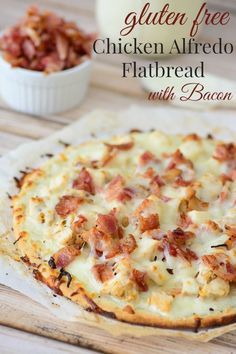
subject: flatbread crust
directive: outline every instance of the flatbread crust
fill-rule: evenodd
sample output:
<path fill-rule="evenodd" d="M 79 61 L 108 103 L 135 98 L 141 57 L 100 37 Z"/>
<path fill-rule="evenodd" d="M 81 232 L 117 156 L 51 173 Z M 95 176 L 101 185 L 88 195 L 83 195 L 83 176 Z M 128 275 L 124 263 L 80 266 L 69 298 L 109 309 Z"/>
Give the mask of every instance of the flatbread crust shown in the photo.
<path fill-rule="evenodd" d="M 203 139 L 196 136 L 170 136 L 157 132 L 144 133 L 134 132 L 132 134 L 103 141 L 90 142 L 76 147 L 69 147 L 61 154 L 51 158 L 44 166 L 25 175 L 19 183 L 20 191 L 14 198 L 14 229 L 17 245 L 22 253 L 22 261 L 26 263 L 36 278 L 46 284 L 56 292 L 81 305 L 84 309 L 107 317 L 134 324 L 154 327 L 198 329 L 229 324 L 235 321 L 235 251 L 233 242 L 235 217 L 234 200 L 234 173 L 235 146 L 215 141 L 210 137 Z M 81 215 L 87 220 L 75 230 Z M 102 245 L 95 244 L 98 237 L 103 241 Z M 71 205 L 75 202 L 76 206 L 71 213 Z M 64 260 L 69 257 L 70 263 Z"/>

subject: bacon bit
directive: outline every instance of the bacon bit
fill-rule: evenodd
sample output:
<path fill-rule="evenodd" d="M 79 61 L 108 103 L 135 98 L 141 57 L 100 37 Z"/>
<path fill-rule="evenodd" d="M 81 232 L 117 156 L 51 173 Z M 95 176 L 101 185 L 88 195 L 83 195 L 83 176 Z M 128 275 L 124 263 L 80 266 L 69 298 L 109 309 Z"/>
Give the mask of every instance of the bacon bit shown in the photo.
<path fill-rule="evenodd" d="M 57 268 L 63 268 L 69 265 L 76 257 L 80 255 L 80 249 L 72 245 L 70 246 L 66 246 L 61 249 L 52 256 L 54 260 L 55 264 Z"/>
<path fill-rule="evenodd" d="M 229 258 L 223 253 L 216 253 L 218 254 L 210 255 L 206 255 L 202 257 L 202 260 L 205 265 L 210 268 L 215 275 L 224 280 L 231 282 L 235 282 L 236 280 L 236 268 L 229 262 Z"/>
<path fill-rule="evenodd" d="M 226 244 L 229 250 L 230 249 L 231 249 L 236 246 L 236 225 L 233 225 L 229 226 L 225 225 L 225 229 L 227 234 L 229 237 L 229 238 L 226 243 Z"/>
<path fill-rule="evenodd" d="M 182 251 L 185 253 L 183 253 L 183 257 L 190 263 L 192 260 L 196 260 L 194 261 L 198 260 L 198 257 L 195 252 L 194 253 L 191 249 L 187 248 L 186 247 L 186 251 Z"/>
<path fill-rule="evenodd" d="M 159 162 L 159 161 L 155 155 L 149 151 L 144 152 L 140 157 L 139 160 L 139 164 L 142 166 L 144 166 L 151 162 Z"/>
<path fill-rule="evenodd" d="M 129 236 L 121 240 L 120 245 L 121 253 L 124 254 L 122 253 L 130 254 L 136 249 L 137 245 L 136 241 L 133 235 L 131 233 Z"/>
<path fill-rule="evenodd" d="M 168 240 L 167 237 L 164 237 L 163 239 L 163 243 L 164 249 L 167 249 L 169 254 L 171 255 L 169 256 L 177 257 L 178 253 L 177 251 L 177 247 Z"/>
<path fill-rule="evenodd" d="M 154 204 L 153 203 L 150 199 L 144 199 L 142 202 L 134 212 L 134 216 L 139 217 L 141 214 L 143 212 Z"/>
<path fill-rule="evenodd" d="M 132 199 L 134 195 L 134 191 L 130 188 L 126 188 L 126 186 L 120 193 L 117 199 L 118 201 L 123 202 L 128 201 Z"/>
<path fill-rule="evenodd" d="M 162 178 L 158 175 L 156 175 L 152 180 L 150 183 L 152 185 L 157 185 L 159 187 L 165 186 L 165 183 Z"/>
<path fill-rule="evenodd" d="M 174 186 L 179 187 L 187 187 L 191 185 L 192 183 L 192 181 L 190 180 L 188 181 L 184 180 L 182 176 L 180 176 L 175 180 L 174 185 Z"/>
<path fill-rule="evenodd" d="M 134 192 L 129 188 L 124 187 L 124 179 L 119 175 L 118 174 L 108 185 L 106 191 L 106 195 L 107 199 L 111 201 L 113 200 L 117 200 L 121 202 L 123 202 L 131 200 L 134 194 Z"/>
<path fill-rule="evenodd" d="M 190 217 L 187 215 L 183 213 L 180 214 L 180 219 L 178 223 L 178 226 L 183 229 L 187 229 L 189 226 L 193 224 L 193 223 Z"/>
<path fill-rule="evenodd" d="M 164 186 L 165 186 L 165 184 L 162 178 L 158 175 L 154 176 L 150 183 L 151 189 L 151 193 L 161 198 L 161 187 Z"/>
<path fill-rule="evenodd" d="M 147 276 L 147 274 L 136 269 L 133 269 L 132 271 L 131 280 L 133 280 L 136 284 L 139 290 L 139 291 L 144 292 L 148 291 Z"/>
<path fill-rule="evenodd" d="M 36 53 L 36 49 L 33 43 L 30 39 L 25 39 L 22 43 L 22 50 L 23 54 L 29 61 L 32 60 Z"/>
<path fill-rule="evenodd" d="M 207 228 L 214 232 L 223 232 L 223 231 L 217 223 L 212 220 L 209 220 L 207 223 Z"/>
<path fill-rule="evenodd" d="M 156 171 L 151 167 L 149 167 L 145 172 L 143 175 L 144 178 L 153 178 L 155 175 Z"/>
<path fill-rule="evenodd" d="M 88 171 L 87 172 L 86 168 L 83 168 L 79 174 L 79 175 L 73 182 L 72 187 L 75 189 L 79 190 L 83 190 L 93 195 L 95 194 L 95 190 L 94 183 L 92 177 Z"/>
<path fill-rule="evenodd" d="M 168 237 L 170 241 L 172 241 L 178 245 L 178 246 L 182 246 L 185 245 L 188 240 L 194 237 L 194 234 L 192 232 L 188 231 L 184 231 L 180 228 L 178 228 L 168 233 Z"/>
<path fill-rule="evenodd" d="M 58 203 L 55 207 L 55 209 L 58 215 L 62 217 L 66 217 L 70 214 L 75 213 L 80 205 L 83 201 L 84 200 L 76 196 L 64 196 L 62 197 L 61 197 Z"/>
<path fill-rule="evenodd" d="M 221 192 L 219 197 L 221 202 L 225 202 L 223 201 L 227 200 L 228 196 L 228 192 L 227 191 L 223 191 Z"/>
<path fill-rule="evenodd" d="M 128 305 L 124 307 L 123 310 L 123 311 L 127 312 L 127 313 L 132 315 L 136 313 L 135 312 L 133 308 L 131 307 L 133 306 Z"/>
<path fill-rule="evenodd" d="M 169 254 L 174 257 L 176 257 L 178 256 L 187 261 L 190 263 L 194 260 L 198 260 L 198 256 L 191 250 L 188 248 L 185 249 L 187 250 L 183 250 L 178 244 L 172 243 L 171 242 L 171 241 L 165 238 L 164 237 L 163 243 L 164 249 L 167 249 Z"/>
<path fill-rule="evenodd" d="M 193 163 L 189 160 L 185 158 L 182 152 L 181 152 L 178 148 L 174 154 L 172 154 L 171 162 L 170 160 L 169 166 L 168 164 L 166 171 L 167 170 L 175 169 L 177 165 L 185 164 L 186 165 L 190 168 L 193 168 Z"/>
<path fill-rule="evenodd" d="M 182 228 L 177 228 L 177 229 L 170 232 L 163 238 L 163 245 L 164 249 L 167 249 L 170 255 L 174 257 L 178 256 L 185 260 L 186 260 L 190 263 L 192 260 L 196 260 L 199 258 L 198 257 L 193 251 L 188 248 L 184 249 L 181 247 L 184 247 L 187 241 L 193 237 L 195 235 L 191 232 L 186 232 L 181 229 Z"/>
<path fill-rule="evenodd" d="M 31 70 L 42 71 L 48 73 L 68 69 L 80 64 L 83 60 L 91 56 L 93 36 L 84 34 L 74 22 L 67 22 L 53 13 L 47 12 L 40 12 L 36 6 L 32 6 L 28 10 L 24 18 L 16 25 L 8 29 L 3 35 L 0 40 L 0 47 L 3 52 L 4 57 L 13 67 L 20 67 Z"/>
<path fill-rule="evenodd" d="M 95 227 L 89 231 L 82 234 L 81 236 L 84 240 L 84 241 L 89 243 L 92 250 L 98 257 L 105 255 L 105 258 L 108 259 L 115 257 L 120 251 L 119 245 L 119 241 L 118 237 L 116 238 L 109 234 L 105 234 L 99 230 Z"/>
<path fill-rule="evenodd" d="M 134 144 L 134 142 L 129 142 L 127 143 L 119 144 L 115 145 L 117 144 L 113 144 L 105 143 L 105 144 L 108 148 L 112 150 L 115 149 L 123 151 L 127 151 L 133 148 Z"/>
<path fill-rule="evenodd" d="M 234 143 L 224 144 L 223 143 L 218 145 L 217 145 L 216 149 L 214 153 L 213 158 L 221 162 L 225 162 L 235 160 L 236 158 L 236 147 Z"/>
<path fill-rule="evenodd" d="M 112 268 L 110 265 L 106 264 L 97 264 L 92 267 L 92 271 L 97 281 L 99 281 L 103 283 L 113 278 L 114 275 L 113 274 Z"/>
<path fill-rule="evenodd" d="M 78 215 L 78 216 L 77 220 L 73 223 L 72 228 L 74 233 L 79 234 L 84 223 L 88 221 L 87 218 L 82 215 Z"/>
<path fill-rule="evenodd" d="M 118 221 L 115 216 L 113 211 L 112 210 L 109 214 L 105 215 L 99 214 L 96 222 L 97 224 L 97 229 L 101 232 L 105 234 L 109 234 L 115 237 L 118 235 L 118 227 L 119 229 Z"/>
<path fill-rule="evenodd" d="M 146 231 L 157 229 L 159 229 L 160 225 L 159 219 L 159 215 L 157 214 L 150 214 L 149 216 L 145 217 L 144 217 L 140 215 L 139 220 L 139 225 L 141 233 L 143 233 Z"/>

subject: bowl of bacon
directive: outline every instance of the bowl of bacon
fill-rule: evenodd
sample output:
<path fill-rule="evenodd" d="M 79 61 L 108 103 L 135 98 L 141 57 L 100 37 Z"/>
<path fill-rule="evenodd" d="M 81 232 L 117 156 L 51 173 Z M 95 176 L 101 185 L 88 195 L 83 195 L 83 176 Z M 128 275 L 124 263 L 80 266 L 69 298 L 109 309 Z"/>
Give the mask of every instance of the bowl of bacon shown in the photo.
<path fill-rule="evenodd" d="M 55 14 L 50 12 L 40 12 L 37 7 L 30 7 L 22 20 L 14 26 L 7 29 L 1 34 L 0 41 L 1 56 L 0 57 L 0 73 L 1 77 L 0 84 L 1 93 L 2 97 L 7 104 L 15 110 L 34 115 L 46 115 L 63 112 L 77 106 L 84 98 L 88 88 L 92 63 L 91 59 L 92 47 L 94 36 L 90 34 L 86 34 L 73 22 L 68 22 Z"/>

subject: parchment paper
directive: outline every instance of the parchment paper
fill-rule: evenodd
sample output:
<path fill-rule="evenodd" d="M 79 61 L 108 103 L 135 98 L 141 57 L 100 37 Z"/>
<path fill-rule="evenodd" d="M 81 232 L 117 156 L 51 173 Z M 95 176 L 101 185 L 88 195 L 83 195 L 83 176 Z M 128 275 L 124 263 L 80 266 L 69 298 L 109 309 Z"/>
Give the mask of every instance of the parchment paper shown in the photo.
<path fill-rule="evenodd" d="M 58 317 L 68 321 L 77 321 L 102 328 L 117 336 L 123 334 L 136 336 L 157 335 L 174 336 L 203 341 L 207 341 L 224 333 L 236 329 L 236 324 L 218 328 L 193 333 L 189 331 L 169 330 L 139 326 L 135 326 L 104 318 L 98 315 L 86 312 L 77 305 L 60 296 L 54 297 L 52 291 L 37 281 L 30 275 L 25 266 L 17 261 L 17 250 L 13 244 L 14 240 L 12 232 L 12 218 L 9 198 L 7 194 L 13 195 L 17 192 L 13 178 L 19 176 L 19 171 L 40 166 L 46 159 L 43 154 L 52 153 L 54 154 L 64 149 L 60 141 L 72 144 L 77 144 L 97 137 L 102 138 L 126 132 L 133 128 L 148 130 L 155 128 L 170 133 L 197 133 L 202 136 L 211 133 L 216 137 L 226 140 L 236 140 L 236 114 L 229 112 L 215 112 L 201 113 L 171 108 L 150 108 L 133 106 L 127 110 L 117 113 L 102 111 L 95 111 L 82 118 L 75 123 L 67 127 L 45 139 L 23 145 L 0 159 L 0 282 L 22 293 L 45 306 Z"/>

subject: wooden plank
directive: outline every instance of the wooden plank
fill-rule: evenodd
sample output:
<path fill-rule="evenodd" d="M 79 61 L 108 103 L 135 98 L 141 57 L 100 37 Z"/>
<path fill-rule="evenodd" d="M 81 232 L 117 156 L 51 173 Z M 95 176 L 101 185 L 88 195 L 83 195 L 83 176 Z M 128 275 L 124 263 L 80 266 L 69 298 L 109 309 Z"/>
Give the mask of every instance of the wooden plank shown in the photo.
<path fill-rule="evenodd" d="M 52 132 L 61 128 L 62 124 L 58 122 L 52 122 L 48 120 L 34 117 L 31 117 L 24 114 L 20 114 L 9 110 L 0 109 L 0 131 L 34 139 L 44 137 L 52 133 Z"/>
<path fill-rule="evenodd" d="M 192 342 L 180 339 L 172 338 L 155 337 L 137 338 L 124 336 L 120 337 L 114 337 L 100 329 L 94 328 L 76 323 L 63 321 L 55 317 L 46 309 L 32 300 L 13 290 L 0 285 L 0 301 L 1 305 L 0 318 L 0 323 L 11 327 L 47 337 L 56 339 L 76 345 L 84 346 L 90 349 L 94 349 L 111 354 L 141 354 L 145 353 L 154 354 L 167 354 L 186 353 L 198 354 L 201 352 L 207 353 L 228 354 L 236 352 L 235 331 L 209 343 L 202 343 Z"/>
<path fill-rule="evenodd" d="M 87 349 L 80 348 L 43 337 L 38 336 L 3 326 L 0 325 L 0 349 L 1 353 L 8 354 L 12 353 L 23 354 L 43 354 L 59 354 L 63 353 L 80 354 L 95 354 L 95 352 Z"/>

